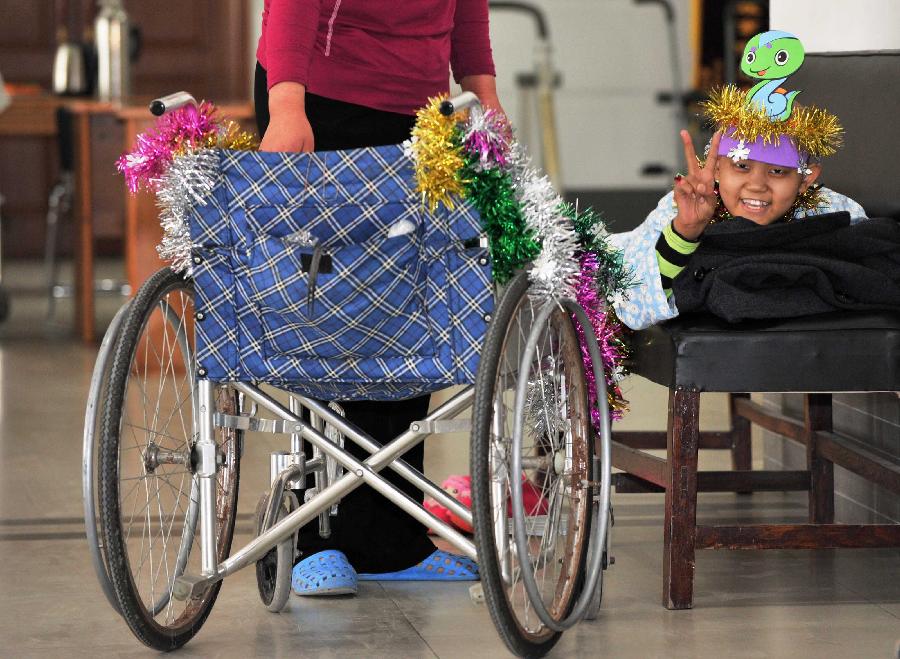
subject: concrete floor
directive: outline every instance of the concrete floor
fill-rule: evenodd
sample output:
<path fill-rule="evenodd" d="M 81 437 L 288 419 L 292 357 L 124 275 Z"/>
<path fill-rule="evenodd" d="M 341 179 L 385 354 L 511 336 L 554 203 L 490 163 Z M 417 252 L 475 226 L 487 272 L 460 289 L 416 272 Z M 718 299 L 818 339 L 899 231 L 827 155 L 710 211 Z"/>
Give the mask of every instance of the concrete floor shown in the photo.
<path fill-rule="evenodd" d="M 883 550 L 731 552 L 698 552 L 694 610 L 672 612 L 661 607 L 662 495 L 615 496 L 614 565 L 606 575 L 603 611 L 597 620 L 583 623 L 563 636 L 552 656 L 657 657 L 748 657 L 896 658 L 900 627 L 900 551 Z M 69 301 L 61 304 L 58 324 L 45 325 L 43 299 L 20 294 L 13 298 L 13 316 L 0 327 L 0 657 L 148 656 L 151 652 L 139 643 L 107 603 L 96 583 L 83 534 L 81 490 L 81 445 L 83 408 L 96 348 L 76 343 L 65 326 L 71 312 Z M 178 655 L 188 657 L 508 657 L 485 608 L 470 601 L 467 583 L 362 583 L 358 597 L 309 601 L 294 596 L 282 614 L 267 613 L 258 602 L 253 571 L 246 570 L 229 578 L 205 627 Z M 707 521 L 804 520 L 806 495 L 766 493 L 744 498 L 726 494 L 701 497 L 700 518 Z M 272 440 L 257 435 L 249 444 L 243 465 L 236 544 L 250 540 L 250 514 L 265 482 Z M 627 422 L 631 427 L 652 428 L 664 425 L 664 392 L 643 381 L 628 383 L 634 410 Z M 430 445 L 426 470 L 439 481 L 465 464 L 466 446 L 449 436 Z M 32 267 L 8 267 L 4 283 L 15 287 L 33 283 L 40 274 Z M 711 399 L 704 422 L 714 427 L 723 422 L 721 400 Z M 97 318 L 108 322 L 118 301 L 101 300 Z M 725 456 L 703 456 L 706 466 L 719 466 Z"/>

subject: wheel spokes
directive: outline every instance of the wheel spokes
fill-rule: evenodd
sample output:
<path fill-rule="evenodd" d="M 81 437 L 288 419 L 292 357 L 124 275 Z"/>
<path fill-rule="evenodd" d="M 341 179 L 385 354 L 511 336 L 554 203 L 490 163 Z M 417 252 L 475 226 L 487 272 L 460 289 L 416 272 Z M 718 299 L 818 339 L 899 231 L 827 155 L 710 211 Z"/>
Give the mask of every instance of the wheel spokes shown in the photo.
<path fill-rule="evenodd" d="M 168 626 L 178 619 L 185 606 L 171 597 L 175 579 L 184 571 L 196 529 L 196 491 L 189 464 L 167 464 L 148 458 L 150 451 L 163 451 L 180 462 L 187 460 L 195 439 L 193 416 L 194 388 L 189 369 L 192 358 L 186 335 L 186 318 L 191 309 L 190 301 L 182 291 L 175 291 L 158 300 L 151 311 L 139 339 L 126 386 L 123 404 L 120 436 L 128 438 L 128 445 L 120 448 L 120 505 L 127 554 L 135 589 L 149 616 Z"/>
<path fill-rule="evenodd" d="M 493 424 L 491 462 L 494 527 L 507 535 L 495 531 L 495 542 L 509 602 L 519 623 L 527 633 L 538 636 L 548 631 L 537 615 L 525 589 L 522 572 L 527 569 L 533 574 L 544 605 L 555 619 L 565 618 L 575 590 L 572 555 L 580 552 L 584 536 L 584 518 L 586 510 L 581 492 L 588 477 L 583 468 L 586 461 L 573 454 L 576 437 L 572 426 L 583 422 L 585 411 L 579 347 L 568 318 L 562 311 L 553 313 L 539 335 L 526 373 L 521 373 L 519 360 L 537 315 L 536 302 L 524 298 L 508 330 L 496 380 Z M 511 474 L 512 417 L 517 383 L 520 377 L 528 378 L 528 396 L 521 449 L 523 469 L 521 474 Z M 511 478 L 522 479 L 523 496 L 528 489 L 532 498 L 523 498 L 528 556 L 516 556 L 509 515 Z"/>

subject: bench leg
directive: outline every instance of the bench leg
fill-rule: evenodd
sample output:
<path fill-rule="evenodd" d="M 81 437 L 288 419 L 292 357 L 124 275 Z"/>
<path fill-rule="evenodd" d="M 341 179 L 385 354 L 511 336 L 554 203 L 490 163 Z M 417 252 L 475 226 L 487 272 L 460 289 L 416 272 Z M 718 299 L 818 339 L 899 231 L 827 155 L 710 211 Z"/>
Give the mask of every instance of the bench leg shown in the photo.
<path fill-rule="evenodd" d="M 729 397 L 731 423 L 732 453 L 732 470 L 752 470 L 751 433 L 751 423 L 748 419 L 738 416 L 735 412 L 735 399 L 740 398 L 750 398 L 750 393 L 731 393 Z"/>
<path fill-rule="evenodd" d="M 807 459 L 807 467 L 810 473 L 809 510 L 809 523 L 830 524 L 834 523 L 834 474 L 833 463 L 825 458 L 819 453 L 816 438 L 816 431 L 832 431 L 832 394 L 817 394 L 804 395 L 804 422 L 806 433 Z"/>
<path fill-rule="evenodd" d="M 665 502 L 663 575 L 663 605 L 670 609 L 687 609 L 692 607 L 695 560 L 695 547 L 699 426 L 699 392 L 679 388 L 670 391 L 667 438 L 667 460 L 668 484 L 666 489 Z"/>

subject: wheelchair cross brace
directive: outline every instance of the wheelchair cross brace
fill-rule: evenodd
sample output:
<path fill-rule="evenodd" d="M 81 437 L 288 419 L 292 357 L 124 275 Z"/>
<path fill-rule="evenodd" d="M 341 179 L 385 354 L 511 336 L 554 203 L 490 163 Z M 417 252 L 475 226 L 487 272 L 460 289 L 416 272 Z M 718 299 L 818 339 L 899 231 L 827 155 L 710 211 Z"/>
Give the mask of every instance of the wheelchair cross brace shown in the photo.
<path fill-rule="evenodd" d="M 346 437 L 372 453 L 366 460 L 360 461 L 253 384 L 236 382 L 229 385 L 281 419 L 270 420 L 214 414 L 214 382 L 202 378 L 198 383 L 199 437 L 195 447 L 200 488 L 201 575 L 182 574 L 175 579 L 173 594 L 179 601 L 200 596 L 210 585 L 259 560 L 277 544 L 292 536 L 297 529 L 314 519 L 321 512 L 364 483 L 369 485 L 413 517 L 450 542 L 471 559 L 477 560 L 477 551 L 473 542 L 426 510 L 418 503 L 378 473 L 388 466 L 418 488 L 470 522 L 471 512 L 412 467 L 397 458 L 437 429 L 462 427 L 462 423 L 448 420 L 471 404 L 475 389 L 468 387 L 383 447 L 325 405 L 298 395 L 299 401 Z M 348 470 L 340 478 L 222 562 L 217 563 L 215 533 L 215 482 L 216 472 L 215 427 L 223 427 L 297 434 Z"/>

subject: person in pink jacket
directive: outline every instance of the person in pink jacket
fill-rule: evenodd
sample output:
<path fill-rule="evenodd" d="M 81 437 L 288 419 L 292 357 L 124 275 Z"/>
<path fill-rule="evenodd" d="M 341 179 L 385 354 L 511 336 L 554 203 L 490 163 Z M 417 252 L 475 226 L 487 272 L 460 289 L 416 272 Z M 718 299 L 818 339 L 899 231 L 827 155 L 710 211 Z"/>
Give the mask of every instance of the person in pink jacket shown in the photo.
<path fill-rule="evenodd" d="M 486 107 L 499 107 L 496 90 L 486 0 L 406 0 L 400 4 L 391 0 L 266 0 L 262 20 L 262 32 L 257 51 L 257 83 L 258 87 L 257 106 L 261 116 L 270 118 L 261 149 L 276 151 L 312 151 L 326 126 L 313 123 L 322 98 L 410 118 L 429 98 L 448 91 L 449 67 L 463 90 L 475 92 Z M 343 126 L 336 130 L 359 132 L 358 128 Z"/>
<path fill-rule="evenodd" d="M 502 110 L 497 96 L 486 0 L 265 0 L 254 93 L 262 151 L 302 152 L 357 148 L 400 143 L 410 136 L 416 113 L 432 97 L 449 92 L 450 72 L 463 90 L 476 93 L 485 107 Z M 301 529 L 298 545 L 300 559 L 293 571 L 293 589 L 300 595 L 355 594 L 358 579 L 448 580 L 478 579 L 478 568 L 471 560 L 435 549 L 424 527 L 366 485 L 343 499 L 329 539 L 321 539 L 315 522 Z M 427 413 L 429 396 L 400 401 L 358 401 L 342 403 L 348 419 L 382 443 L 390 441 Z M 424 447 L 421 443 L 402 457 L 415 468 L 423 470 Z M 392 473 L 386 477 L 420 503 L 423 494 Z M 368 455 L 349 442 L 347 447 L 360 458 Z"/>

